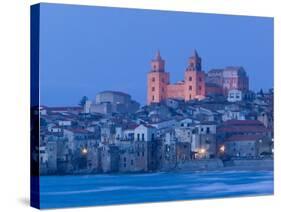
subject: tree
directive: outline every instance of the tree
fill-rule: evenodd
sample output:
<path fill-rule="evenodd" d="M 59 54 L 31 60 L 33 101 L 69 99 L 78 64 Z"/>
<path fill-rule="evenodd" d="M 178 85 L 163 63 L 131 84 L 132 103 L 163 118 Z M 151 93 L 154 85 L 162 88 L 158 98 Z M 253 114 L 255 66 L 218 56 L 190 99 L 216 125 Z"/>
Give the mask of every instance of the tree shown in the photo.
<path fill-rule="evenodd" d="M 87 96 L 83 96 L 79 103 L 80 106 L 83 107 L 84 107 L 84 104 L 85 106 L 87 99 L 88 101 L 88 97 Z"/>

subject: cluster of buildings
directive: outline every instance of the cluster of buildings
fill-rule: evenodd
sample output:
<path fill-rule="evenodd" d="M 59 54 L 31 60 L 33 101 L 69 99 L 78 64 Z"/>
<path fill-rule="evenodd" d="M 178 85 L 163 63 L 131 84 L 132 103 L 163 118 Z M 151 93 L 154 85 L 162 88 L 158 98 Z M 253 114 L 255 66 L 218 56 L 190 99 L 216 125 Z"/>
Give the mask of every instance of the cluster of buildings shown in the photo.
<path fill-rule="evenodd" d="M 232 160 L 259 160 L 273 157 L 274 136 L 273 125 L 273 90 L 256 92 L 249 91 L 249 79 L 243 67 L 228 67 L 224 69 L 209 70 L 206 74 L 201 68 L 201 59 L 196 51 L 189 59 L 188 66 L 185 72 L 184 80 L 175 84 L 169 84 L 169 73 L 165 71 L 165 62 L 161 57 L 159 51 L 151 64 L 151 70 L 148 74 L 147 93 L 147 105 L 140 107 L 139 103 L 131 99 L 130 95 L 121 92 L 107 91 L 97 94 L 94 102 L 88 100 L 83 107 L 40 107 L 40 145 L 39 149 L 40 169 L 41 174 L 69 174 L 92 173 L 131 172 L 144 172 L 162 170 L 174 170 L 187 164 L 193 164 L 205 167 L 213 160 L 227 161 Z"/>

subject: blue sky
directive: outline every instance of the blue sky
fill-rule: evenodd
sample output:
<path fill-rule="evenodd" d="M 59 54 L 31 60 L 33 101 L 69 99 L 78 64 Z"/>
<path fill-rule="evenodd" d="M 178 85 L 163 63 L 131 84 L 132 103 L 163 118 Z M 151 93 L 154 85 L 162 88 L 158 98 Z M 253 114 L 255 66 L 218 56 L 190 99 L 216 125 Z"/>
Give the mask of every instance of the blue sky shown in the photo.
<path fill-rule="evenodd" d="M 207 71 L 213 68 L 222 68 L 226 66 L 243 66 L 250 77 L 250 88 L 254 90 L 267 89 L 273 87 L 273 19 L 260 17 L 215 15 L 180 12 L 173 12 L 112 8 L 50 4 L 42 4 L 40 18 L 40 96 L 41 104 L 52 106 L 77 105 L 82 96 L 87 95 L 90 99 L 94 99 L 96 93 L 105 90 L 116 90 L 128 93 L 141 104 L 145 104 L 146 98 L 146 79 L 150 66 L 150 60 L 154 57 L 156 50 L 160 49 L 162 57 L 166 60 L 166 70 L 170 72 L 171 80 L 173 82 L 183 79 L 185 69 L 187 65 L 187 60 L 195 47 L 203 61 L 203 69 Z"/>

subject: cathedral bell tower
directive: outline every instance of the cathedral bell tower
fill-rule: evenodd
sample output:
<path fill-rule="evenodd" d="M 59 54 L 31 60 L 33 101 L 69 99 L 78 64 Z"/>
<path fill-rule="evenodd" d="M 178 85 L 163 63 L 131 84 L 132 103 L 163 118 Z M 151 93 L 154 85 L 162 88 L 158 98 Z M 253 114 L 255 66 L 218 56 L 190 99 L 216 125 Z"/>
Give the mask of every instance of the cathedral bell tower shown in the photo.
<path fill-rule="evenodd" d="M 205 74 L 203 70 L 202 72 L 201 59 L 195 49 L 191 57 L 189 57 L 188 62 L 188 66 L 185 72 L 185 98 L 184 96 L 185 100 L 186 101 L 194 99 L 203 99 L 205 96 Z"/>
<path fill-rule="evenodd" d="M 162 59 L 159 51 L 158 50 L 155 57 L 151 62 L 151 68 L 147 76 L 147 103 L 148 105 L 152 103 L 158 103 L 165 99 L 166 99 L 167 89 L 167 85 L 169 82 L 169 73 L 165 72 L 165 60 Z"/>

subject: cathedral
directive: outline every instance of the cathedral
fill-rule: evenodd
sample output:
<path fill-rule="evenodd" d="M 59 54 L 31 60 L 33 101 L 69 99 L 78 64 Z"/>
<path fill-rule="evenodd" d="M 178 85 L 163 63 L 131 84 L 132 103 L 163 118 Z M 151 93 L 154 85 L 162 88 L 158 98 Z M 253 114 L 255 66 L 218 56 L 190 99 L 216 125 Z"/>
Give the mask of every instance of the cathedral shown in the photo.
<path fill-rule="evenodd" d="M 165 60 L 161 56 L 158 50 L 155 57 L 151 62 L 151 69 L 148 73 L 147 82 L 147 104 L 158 103 L 169 98 L 180 99 L 187 101 L 196 99 L 200 100 L 204 99 L 208 95 L 226 95 L 231 90 L 235 90 L 248 91 L 249 87 L 249 82 L 248 77 L 245 71 L 242 67 L 228 67 L 224 69 L 218 69 L 209 71 L 207 74 L 202 70 L 202 61 L 196 50 L 194 50 L 193 54 L 189 57 L 187 67 L 184 73 L 184 79 L 181 81 L 174 84 L 170 83 L 170 73 L 165 71 Z"/>
<path fill-rule="evenodd" d="M 201 59 L 195 49 L 193 53 L 188 60 L 188 65 L 185 72 L 184 76 L 184 80 L 174 84 L 170 84 L 169 73 L 165 71 L 165 62 L 162 58 L 159 51 L 157 53 L 155 59 L 151 61 L 151 70 L 148 74 L 147 91 L 147 104 L 157 103 L 168 98 L 183 99 L 186 101 L 194 99 L 203 99 L 205 96 L 205 74 L 201 67 Z"/>

